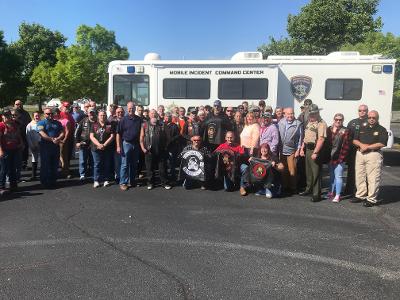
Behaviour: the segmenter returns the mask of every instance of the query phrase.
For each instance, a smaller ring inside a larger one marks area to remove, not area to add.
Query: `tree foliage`
[[[19,40],[12,45],[16,52],[23,60],[23,74],[29,79],[33,72],[34,68],[42,62],[47,62],[53,66],[56,62],[56,49],[64,47],[64,44],[67,39],[59,31],[52,31],[39,24],[30,24],[23,22],[19,27]]]
[[[381,17],[374,19],[376,13],[379,0],[311,0],[310,3],[303,7],[298,15],[289,15],[288,18],[287,30],[289,37],[278,40],[270,37],[269,42],[259,47],[265,57],[272,54],[291,54],[306,55],[319,54],[323,55],[335,51],[339,50],[342,45],[348,43],[353,44],[364,41],[368,33],[379,31],[382,26]]]
[[[10,48],[4,40],[3,31],[0,31],[0,103],[1,107],[5,106],[13,101],[15,97],[20,96],[19,92],[21,91],[21,83],[20,79],[23,65],[21,60],[19,56],[15,53],[14,49]]]
[[[99,25],[92,27],[81,25],[77,30],[77,43],[67,48],[59,48],[56,52],[56,59],[57,63],[53,67],[45,62],[41,63],[34,71],[31,79],[33,86],[29,89],[36,93],[56,97],[60,97],[68,99],[77,99],[85,96],[100,101],[105,101],[107,92],[107,85],[108,79],[107,68],[110,61],[120,59],[127,59],[129,56],[127,49],[117,44],[114,31],[109,31]]]

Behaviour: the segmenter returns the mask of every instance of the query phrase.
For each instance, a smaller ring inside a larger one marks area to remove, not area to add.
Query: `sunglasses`
[[[368,117],[368,119],[376,119],[376,117]]]
[[[358,112],[367,112],[367,110],[358,110]]]
[[[343,121],[343,119],[334,119],[334,121],[338,121],[339,122]]]
[[[52,115],[52,113],[45,113],[45,115]]]
[[[233,110],[226,110],[226,112],[233,112]]]

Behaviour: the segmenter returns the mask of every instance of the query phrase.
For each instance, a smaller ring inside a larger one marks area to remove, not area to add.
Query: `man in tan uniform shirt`
[[[319,152],[322,148],[327,136],[327,126],[326,122],[322,120],[319,114],[319,108],[315,103],[309,106],[309,117],[308,122],[305,128],[304,141],[300,153],[301,156],[305,156],[306,166],[306,172],[307,186],[304,192],[299,194],[304,196],[312,194],[311,202],[317,202],[321,200],[321,178],[322,162],[318,159],[319,155]]]

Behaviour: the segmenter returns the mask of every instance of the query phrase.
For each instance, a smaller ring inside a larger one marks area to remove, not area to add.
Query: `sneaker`
[[[265,190],[265,194],[266,198],[270,199],[271,197],[272,199],[272,193],[267,187]]]
[[[247,194],[247,192],[245,188],[244,187],[240,187],[240,195],[242,196],[246,196]]]
[[[254,194],[257,196],[264,196],[265,194],[266,193],[262,190],[259,191]]]
[[[142,179],[146,176],[143,174],[139,174],[138,177],[140,179]]]
[[[80,181],[83,181],[87,178],[83,175],[80,176]]]
[[[334,193],[330,192],[326,193],[328,194],[325,194],[323,198],[329,200],[333,200],[335,196]]]
[[[153,189],[153,185],[152,184],[148,184],[147,186],[147,190],[152,190]]]
[[[97,181],[95,181],[93,185],[93,188],[97,188],[100,187],[100,183]]]
[[[337,195],[333,198],[332,202],[337,203],[339,203],[341,200],[340,195]]]
[[[128,186],[125,184],[121,184],[120,187],[121,190],[124,191],[128,190]]]
[[[67,179],[71,179],[72,178],[72,174],[71,176],[70,174],[66,176]]]
[[[202,185],[201,188],[201,190],[206,190],[207,189],[206,186]]]
[[[109,181],[105,181],[103,185],[105,187],[112,185],[111,184],[111,182]]]
[[[167,184],[165,184],[164,187],[166,190],[169,190],[173,187],[171,185]]]

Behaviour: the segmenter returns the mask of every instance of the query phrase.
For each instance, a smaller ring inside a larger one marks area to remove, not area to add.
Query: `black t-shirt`
[[[220,144],[224,142],[226,132],[232,130],[232,125],[226,115],[221,114],[219,115],[212,115],[205,121],[203,125],[204,131],[204,142],[210,144]]]
[[[354,140],[359,140],[361,143],[371,145],[371,144],[380,143],[384,144],[386,147],[388,139],[388,134],[386,129],[382,126],[378,124],[377,124],[373,126],[368,125],[364,127],[361,127],[359,131],[355,133],[354,138]]]
[[[115,134],[116,131],[115,122],[111,122],[111,123],[107,121],[104,125],[105,126],[102,126],[97,122],[91,125],[90,132],[94,134],[94,136],[98,141],[101,144],[103,144],[110,138],[111,134]],[[92,147],[95,151],[96,150],[96,146],[92,142]],[[109,147],[113,145],[113,142],[106,146]]]

